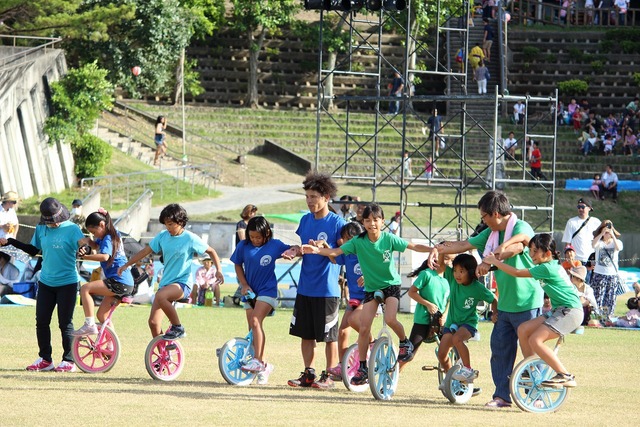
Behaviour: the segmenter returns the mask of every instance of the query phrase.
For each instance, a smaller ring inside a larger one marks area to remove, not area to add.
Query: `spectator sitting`
[[[600,174],[596,173],[594,176],[590,190],[595,199],[599,199],[600,197],[599,190],[602,182],[600,178]]]
[[[13,293],[13,284],[18,282],[20,274],[19,270],[12,262],[12,257],[4,252],[0,252],[0,297],[4,296],[4,295]]]
[[[625,155],[632,156],[637,147],[638,144],[636,135],[633,134],[633,130],[631,127],[627,127],[623,145],[623,150]]]
[[[579,139],[583,141],[581,148],[581,151],[585,157],[595,148],[598,141],[598,137],[594,129],[589,134],[583,133],[583,137]]]
[[[543,299],[543,305],[541,308],[541,314],[544,315],[552,311],[552,307],[549,296],[545,293]]]
[[[602,182],[600,185],[600,199],[605,200],[606,193],[611,193],[613,202],[617,204],[617,192],[618,176],[613,170],[611,165],[607,165],[605,171],[601,176]]]
[[[562,262],[562,267],[568,272],[574,267],[580,266],[583,264],[578,260],[576,258],[576,254],[575,250],[572,245],[567,245],[564,250],[565,256],[565,261]]]
[[[587,268],[581,265],[573,268],[568,271],[572,283],[576,288],[578,295],[583,306],[584,314],[582,325],[587,325],[590,319],[590,312],[598,310],[598,305],[595,298],[593,290],[585,281],[587,274]]]
[[[613,149],[615,145],[615,141],[613,136],[609,134],[607,134],[604,139],[603,142],[603,152],[605,156],[609,156],[609,155],[613,154]]]
[[[508,138],[504,140],[504,149],[510,157],[510,158],[514,159],[515,157],[515,153],[518,144],[514,134],[514,132],[509,132],[509,136]]]

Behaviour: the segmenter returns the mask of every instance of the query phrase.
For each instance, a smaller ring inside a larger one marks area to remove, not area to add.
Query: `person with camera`
[[[618,268],[618,254],[623,248],[623,242],[619,240],[620,234],[614,227],[611,220],[604,220],[598,228],[593,233],[594,238],[592,242],[592,246],[595,251],[595,265],[590,284],[593,289],[595,298],[599,306],[605,315],[613,313],[615,307],[616,295],[616,290],[620,284]]]

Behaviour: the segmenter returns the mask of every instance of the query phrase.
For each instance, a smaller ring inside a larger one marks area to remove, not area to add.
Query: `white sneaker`
[[[266,363],[264,369],[257,374],[257,378],[256,383],[259,385],[266,385],[268,382],[269,376],[273,371],[275,366],[269,363]]]
[[[465,367],[462,367],[452,375],[452,378],[459,381],[464,382],[471,382],[478,377],[478,371]]]
[[[260,372],[264,370],[265,366],[261,361],[256,358],[252,358],[251,360],[241,367],[241,370],[247,372]]]
[[[66,361],[62,361],[55,369],[55,372],[74,372],[76,371],[76,367],[74,363]]]
[[[89,325],[85,323],[82,327],[72,332],[72,336],[79,336],[94,335],[98,334],[98,328],[96,324],[90,325]]]

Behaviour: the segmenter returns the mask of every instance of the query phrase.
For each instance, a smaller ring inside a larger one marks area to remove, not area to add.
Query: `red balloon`
[[[141,67],[137,66],[133,66],[135,67],[132,67],[131,71],[134,76],[138,76],[141,72]]]

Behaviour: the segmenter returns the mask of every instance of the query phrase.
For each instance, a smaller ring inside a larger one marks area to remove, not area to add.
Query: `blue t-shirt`
[[[43,260],[40,281],[48,286],[54,287],[78,283],[80,279],[76,267],[76,256],[78,248],[78,241],[84,237],[80,228],[74,222],[66,221],[61,223],[55,228],[44,225],[37,225],[30,244],[41,250]]]
[[[358,286],[358,280],[362,275],[362,273],[358,259],[356,255],[345,255],[343,254],[335,259],[337,264],[345,266],[345,271],[349,294],[350,299],[358,299],[363,300],[365,296],[364,293],[364,287]]]
[[[163,230],[155,237],[150,241],[149,245],[154,253],[162,253],[164,269],[162,278],[159,284],[160,288],[169,284],[178,283],[187,285],[191,285],[192,281],[191,272],[192,259],[195,254],[203,254],[209,247],[201,238],[188,230],[184,230],[180,235],[172,236],[167,230]]]
[[[298,294],[310,297],[340,297],[340,291],[338,283],[339,265],[332,263],[328,257],[312,254],[307,254],[303,258],[298,289]],[[324,240],[332,248],[336,248],[342,227],[346,224],[345,220],[335,213],[329,212],[324,218],[315,219],[313,213],[309,213],[302,217],[296,233],[300,238],[302,243],[306,244],[309,240]]]
[[[257,296],[265,296],[277,298],[278,294],[277,283],[277,279],[275,273],[276,260],[281,257],[282,253],[291,247],[277,239],[271,239],[266,243],[259,247],[255,247],[250,241],[244,240],[239,243],[232,255],[230,259],[234,264],[243,266],[245,276],[250,287]]]
[[[122,275],[118,275],[118,270],[122,265],[126,264],[127,260],[124,250],[124,246],[121,239],[121,243],[111,265],[109,266],[109,260],[100,263],[106,278],[110,279],[114,279],[118,282],[125,285],[130,286],[134,285],[131,269],[125,270]],[[111,235],[107,234],[103,239],[96,238],[95,241],[99,246],[99,253],[108,255],[110,257],[112,256],[113,248],[113,243]],[[117,236],[120,236],[119,231]]]

